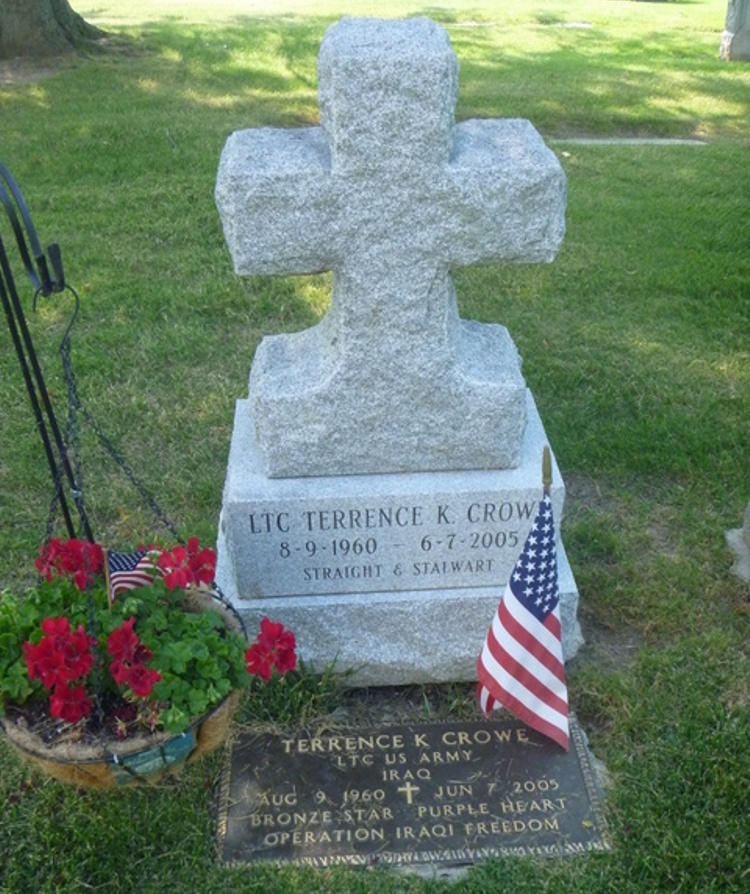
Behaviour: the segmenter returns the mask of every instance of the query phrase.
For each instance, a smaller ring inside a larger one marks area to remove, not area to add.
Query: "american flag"
[[[549,490],[545,487],[538,512],[494,617],[477,664],[479,705],[486,715],[503,705],[529,726],[554,740],[567,751],[569,747],[568,699],[562,655],[561,630],[554,520]]]
[[[149,584],[153,582],[154,562],[151,552],[144,548],[135,552],[129,553],[107,552],[107,557],[109,576],[109,597],[112,602],[120,592]]]

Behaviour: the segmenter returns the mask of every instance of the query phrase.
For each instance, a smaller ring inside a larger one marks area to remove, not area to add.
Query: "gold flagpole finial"
[[[549,447],[545,446],[543,451],[542,468],[543,487],[546,489],[550,488],[552,484],[552,468],[551,455]]]

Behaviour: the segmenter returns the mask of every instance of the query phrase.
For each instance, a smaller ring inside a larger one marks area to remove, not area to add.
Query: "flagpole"
[[[109,563],[109,549],[104,549],[104,566],[106,590],[109,609],[112,610],[113,603],[112,599],[110,574]]]
[[[542,478],[544,491],[549,490],[552,484],[552,470],[551,455],[549,446],[545,446],[543,451],[542,468]]]

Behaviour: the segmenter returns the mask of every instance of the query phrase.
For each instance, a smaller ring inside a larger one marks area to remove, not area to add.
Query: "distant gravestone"
[[[218,581],[251,623],[266,614],[294,629],[307,660],[358,668],[357,682],[368,685],[471,679],[486,630],[529,527],[541,492],[541,457],[546,438],[532,398],[521,377],[519,355],[505,327],[459,320],[450,268],[481,263],[551,261],[563,238],[566,183],[559,163],[527,120],[454,121],[458,65],[445,32],[430,20],[344,19],[326,32],[318,60],[322,127],[248,130],[232,134],[223,150],[215,193],[227,241],[238,273],[305,273],[333,269],[331,308],[321,323],[305,332],[264,338],[252,365],[248,400],[238,401],[220,525]],[[564,652],[572,656],[581,641],[576,617],[577,591],[560,543],[561,602]],[[565,490],[556,467],[552,503],[561,517]]]
[[[727,61],[750,61],[750,0],[729,0],[725,25],[720,44],[720,58]]]
[[[744,522],[742,528],[727,531],[727,542],[735,557],[735,562],[731,570],[743,580],[750,583],[750,502],[745,513]]]

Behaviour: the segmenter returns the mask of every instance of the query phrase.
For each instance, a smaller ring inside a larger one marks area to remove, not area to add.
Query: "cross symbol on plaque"
[[[400,787],[396,790],[400,793],[405,793],[407,804],[410,805],[413,803],[413,795],[421,789],[410,782],[408,782],[403,786]]]
[[[477,120],[454,124],[459,68],[446,33],[431,20],[344,19],[326,32],[318,60],[321,127],[290,129],[264,128],[235,132],[225,144],[215,194],[236,271],[242,274],[299,274],[333,270],[331,306],[321,323],[297,334],[266,337],[256,353],[250,379],[250,399],[257,441],[271,477],[510,467],[518,464],[525,421],[525,387],[515,346],[504,327],[459,320],[451,268],[501,262],[542,262],[552,260],[564,232],[565,178],[557,161],[527,120]]]

